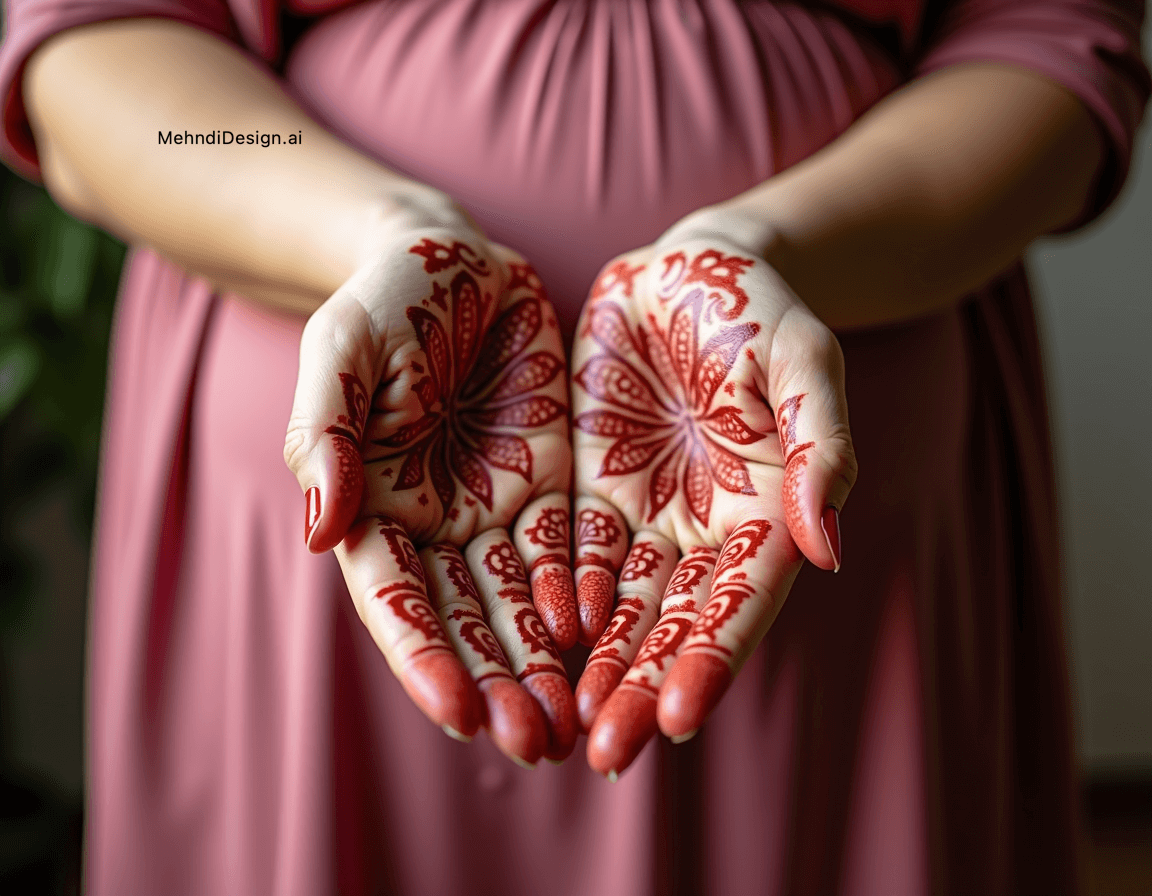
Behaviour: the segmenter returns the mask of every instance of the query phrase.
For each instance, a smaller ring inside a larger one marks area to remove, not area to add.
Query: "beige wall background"
[[[1081,755],[1089,771],[1105,772],[1152,771],[1152,127],[1147,117],[1137,142],[1131,176],[1119,200],[1100,220],[1072,238],[1039,241],[1028,255],[1046,350],[1063,522],[1069,645],[1076,697]],[[1152,59],[1152,30],[1145,26],[1145,59]]]

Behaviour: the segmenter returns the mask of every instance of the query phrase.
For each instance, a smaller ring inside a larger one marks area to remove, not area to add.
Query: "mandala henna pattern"
[[[715,308],[717,316],[728,321],[747,298],[741,289],[732,310],[723,308],[718,299],[696,286],[686,295],[672,313],[666,331],[651,317],[633,327],[618,304],[605,300],[590,311],[589,335],[601,350],[587,361],[573,379],[587,394],[610,407],[581,413],[573,424],[584,432],[613,439],[600,467],[599,476],[627,475],[650,469],[647,492],[649,523],[682,488],[690,512],[703,525],[708,525],[715,486],[743,495],[756,495],[745,461],[724,444],[750,445],[766,437],[743,422],[741,409],[715,402],[745,343],[760,330],[756,322],[722,326],[701,345],[700,324]],[[743,260],[715,261],[692,274],[705,253],[694,260],[679,280],[696,277],[731,293]],[[711,272],[724,263],[725,274]]]
[[[494,297],[484,292],[476,277],[490,273],[487,263],[462,242],[446,246],[425,238],[409,251],[423,257],[427,273],[452,272],[447,287],[435,281],[431,295],[422,305],[408,308],[407,317],[428,365],[412,365],[419,378],[412,388],[423,412],[418,419],[370,441],[377,451],[364,459],[366,463],[387,463],[389,470],[398,465],[392,491],[415,489],[429,480],[447,515],[457,497],[457,482],[489,511],[493,506],[493,468],[512,472],[532,482],[533,456],[527,441],[518,433],[546,425],[566,416],[565,404],[537,393],[561,374],[564,362],[551,351],[526,351],[545,323],[543,287],[528,265],[512,264],[510,286],[528,292],[488,323],[494,312]]]

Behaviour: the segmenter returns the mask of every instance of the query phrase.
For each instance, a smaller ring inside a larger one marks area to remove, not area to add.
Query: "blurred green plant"
[[[104,233],[65,214],[43,190],[0,166],[0,628],[8,635],[26,618],[42,588],[44,566],[51,558],[37,556],[17,539],[18,523],[47,493],[63,490],[71,504],[80,538],[90,539],[112,310],[125,254],[124,246]]]

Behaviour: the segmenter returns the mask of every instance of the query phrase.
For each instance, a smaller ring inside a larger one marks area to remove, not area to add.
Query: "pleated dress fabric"
[[[310,556],[302,539],[303,495],[281,459],[303,321],[211,289],[146,249],[134,250],[125,274],[114,333],[91,602],[86,889],[91,896],[445,894],[493,895],[1060,893],[1077,889],[1073,755],[1059,604],[1057,530],[1040,358],[1027,285],[1018,266],[951,311],[910,324],[844,335],[850,412],[862,474],[843,515],[844,569],[837,575],[806,567],[772,630],[699,736],[681,747],[655,740],[615,785],[590,772],[579,748],[566,764],[521,771],[480,736],[469,746],[450,741],[411,705],[357,619],[333,556]],[[650,242],[685,213],[740,192],[820,149],[926,62],[907,52],[922,10],[896,3],[896,42],[863,23],[894,10],[843,10],[760,0],[385,0],[293,12],[318,15],[278,58],[276,9],[259,4],[47,3],[14,4],[0,71],[5,87],[6,159],[34,174],[34,154],[17,91],[20,62],[45,35],[85,21],[134,15],[177,17],[277,61],[288,88],[320,122],[367,153],[460,199],[493,238],[534,261],[569,333],[597,269],[615,254]],[[1109,137],[1117,182],[1143,101],[1147,75],[1128,46],[1128,68],[1082,92]],[[1052,65],[1044,53],[1007,39],[1007,61]],[[966,58],[941,48],[936,67]]]

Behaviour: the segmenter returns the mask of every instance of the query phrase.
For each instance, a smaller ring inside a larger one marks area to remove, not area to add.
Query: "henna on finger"
[[[487,710],[487,728],[495,745],[511,759],[524,767],[533,767],[546,750],[548,735],[545,719],[536,701],[515,681],[503,652],[487,624],[477,592],[463,557],[455,547],[436,545],[421,551],[430,601],[458,656],[469,671],[484,697]]]
[[[582,726],[586,732],[590,729],[604,703],[620,683],[639,652],[641,643],[658,620],[660,604],[680,553],[674,544],[659,534],[648,532],[636,534],[619,578],[615,608],[610,623],[589,657],[576,689],[577,706]]]
[[[574,697],[559,655],[532,602],[529,584],[520,558],[506,530],[494,528],[476,538],[465,548],[465,557],[492,632],[502,648],[515,678],[536,699],[548,723],[549,739],[545,757],[554,760],[562,760],[571,754],[578,732]]]
[[[657,699],[663,683],[708,597],[718,553],[712,548],[696,547],[688,551],[677,564],[664,595],[659,621],[644,640],[634,661],[620,684],[605,703],[592,728],[588,742],[588,762],[592,769],[613,779],[632,763],[643,747],[657,730]]]
[[[428,598],[423,567],[413,545],[403,527],[387,516],[365,518],[356,524],[336,550],[360,616],[405,691],[427,717],[456,739],[468,739],[476,733],[483,719],[483,703],[476,685],[454,650]]]
[[[612,610],[617,575],[623,562],[627,546],[627,528],[619,512],[607,502],[597,498],[581,496],[576,499],[576,559],[574,565],[574,574],[580,622],[580,643],[593,646],[605,630]]]
[[[681,649],[680,655],[660,690],[657,718],[662,732],[679,740],[692,735],[722,698],[731,681],[768,630],[803,561],[786,527],[773,525],[767,520],[750,520],[737,527],[726,540],[715,569],[710,594]]]
[[[576,643],[578,632],[577,609],[570,557],[569,503],[567,494],[553,493],[537,500],[523,510],[515,527],[515,544],[527,567],[534,603],[541,618],[559,651],[569,650]]]

